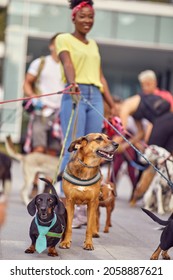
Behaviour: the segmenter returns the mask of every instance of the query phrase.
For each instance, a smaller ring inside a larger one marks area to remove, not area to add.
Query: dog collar
[[[75,176],[68,173],[66,167],[65,169],[62,177],[66,180],[74,185],[81,186],[88,186],[92,185],[96,183],[101,179],[101,175],[99,171],[96,175],[96,176],[93,177],[93,178],[85,180],[75,177]]]
[[[99,166],[100,165],[94,166],[90,166],[86,164],[81,160],[78,158],[77,158],[80,163],[85,167],[90,168],[95,168]]]

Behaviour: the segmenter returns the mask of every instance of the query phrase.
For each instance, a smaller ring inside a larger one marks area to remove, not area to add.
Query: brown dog
[[[115,152],[118,147],[118,144],[110,139],[109,139],[107,135],[99,133],[92,133],[85,136],[79,138],[72,142],[68,150],[70,152],[76,151],[69,162],[63,174],[63,188],[66,198],[67,220],[67,226],[64,240],[60,244],[60,248],[70,248],[71,243],[72,231],[72,222],[74,214],[74,207],[76,203],[78,205],[83,204],[87,204],[87,223],[86,236],[84,244],[84,249],[89,250],[94,250],[92,239],[92,235],[97,235],[96,222],[96,212],[98,207],[100,190],[101,179],[100,168],[100,164],[103,158],[104,159],[109,161],[113,160],[113,156]]]
[[[99,223],[100,215],[100,207],[102,207],[106,208],[106,220],[104,229],[104,233],[108,233],[109,231],[109,227],[113,226],[112,225],[111,222],[111,215],[113,210],[115,206],[116,188],[116,184],[110,181],[111,177],[111,163],[106,163],[106,167],[104,163],[102,169],[101,167],[101,171],[103,179],[102,180],[100,194],[99,199],[99,203],[97,219],[97,229],[99,233],[99,227],[100,227]]]
[[[106,221],[104,229],[104,233],[108,233],[109,231],[109,227],[111,227],[112,226],[111,221],[111,214],[115,206],[115,200],[116,194],[115,185],[111,182],[107,182],[109,183],[102,183],[101,186],[101,190],[99,200],[98,214],[97,227],[98,232],[99,230],[99,224],[100,212],[99,208],[101,207],[105,207],[106,209]]]

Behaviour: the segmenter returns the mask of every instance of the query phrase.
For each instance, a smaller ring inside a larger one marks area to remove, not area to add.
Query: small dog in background
[[[67,220],[67,216],[66,209],[63,203],[59,198],[53,185],[47,180],[43,178],[39,178],[47,183],[52,193],[43,193],[38,195],[28,204],[27,209],[30,215],[32,216],[36,215],[32,221],[30,227],[30,237],[32,242],[29,248],[25,249],[25,253],[31,254],[35,252],[42,253],[48,246],[48,255],[54,257],[59,255],[55,247],[58,243],[63,237],[66,227]]]
[[[101,183],[101,187],[99,199],[99,203],[97,221],[97,228],[99,233],[100,223],[99,224],[100,215],[100,207],[102,207],[106,208],[106,220],[104,229],[104,233],[108,233],[109,231],[109,227],[113,226],[112,225],[111,221],[111,217],[112,211],[113,211],[115,206],[116,192],[116,185],[110,181],[111,165],[109,162],[108,164],[104,164],[101,168],[102,177],[103,179]],[[105,173],[106,170],[106,175]]]
[[[34,181],[35,176],[38,172],[40,174],[49,176],[50,178],[54,178],[57,166],[59,161],[59,157],[55,157],[50,155],[36,152],[30,153],[26,155],[21,154],[17,152],[16,151],[10,136],[9,135],[6,139],[5,144],[7,151],[11,158],[13,158],[22,163],[24,180],[24,184],[22,189],[21,192],[21,197],[25,205],[26,205],[30,202],[29,193],[29,192]]]
[[[163,214],[166,212],[172,212],[173,210],[173,191],[169,186],[167,181],[157,172],[156,172],[152,181],[148,189],[145,193],[143,198],[144,204],[144,208],[150,210],[157,210],[158,214]],[[144,156],[155,165],[164,176],[170,180],[173,181],[173,158],[169,152],[165,149],[156,145],[150,145],[145,149]],[[141,162],[146,162],[144,158],[141,157]]]
[[[1,152],[0,153],[0,175],[1,191],[7,195],[10,193],[11,189],[12,182],[11,181],[11,171],[12,161],[10,157],[5,154]]]

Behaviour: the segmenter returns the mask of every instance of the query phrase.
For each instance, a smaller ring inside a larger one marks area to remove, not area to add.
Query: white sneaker
[[[82,225],[78,218],[79,217],[76,217],[73,219],[72,228],[76,228],[77,229],[81,228]]]
[[[72,227],[75,228],[79,228],[83,225],[86,225],[87,223],[87,213],[86,209],[87,209],[86,205],[79,205],[81,206],[77,206],[75,207],[75,211]]]

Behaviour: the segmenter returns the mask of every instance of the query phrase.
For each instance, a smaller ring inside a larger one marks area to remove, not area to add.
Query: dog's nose
[[[112,143],[115,148],[117,149],[119,146],[119,144],[114,141]]]
[[[44,206],[40,207],[40,210],[43,212],[47,211],[46,210],[46,208],[47,207]]]

